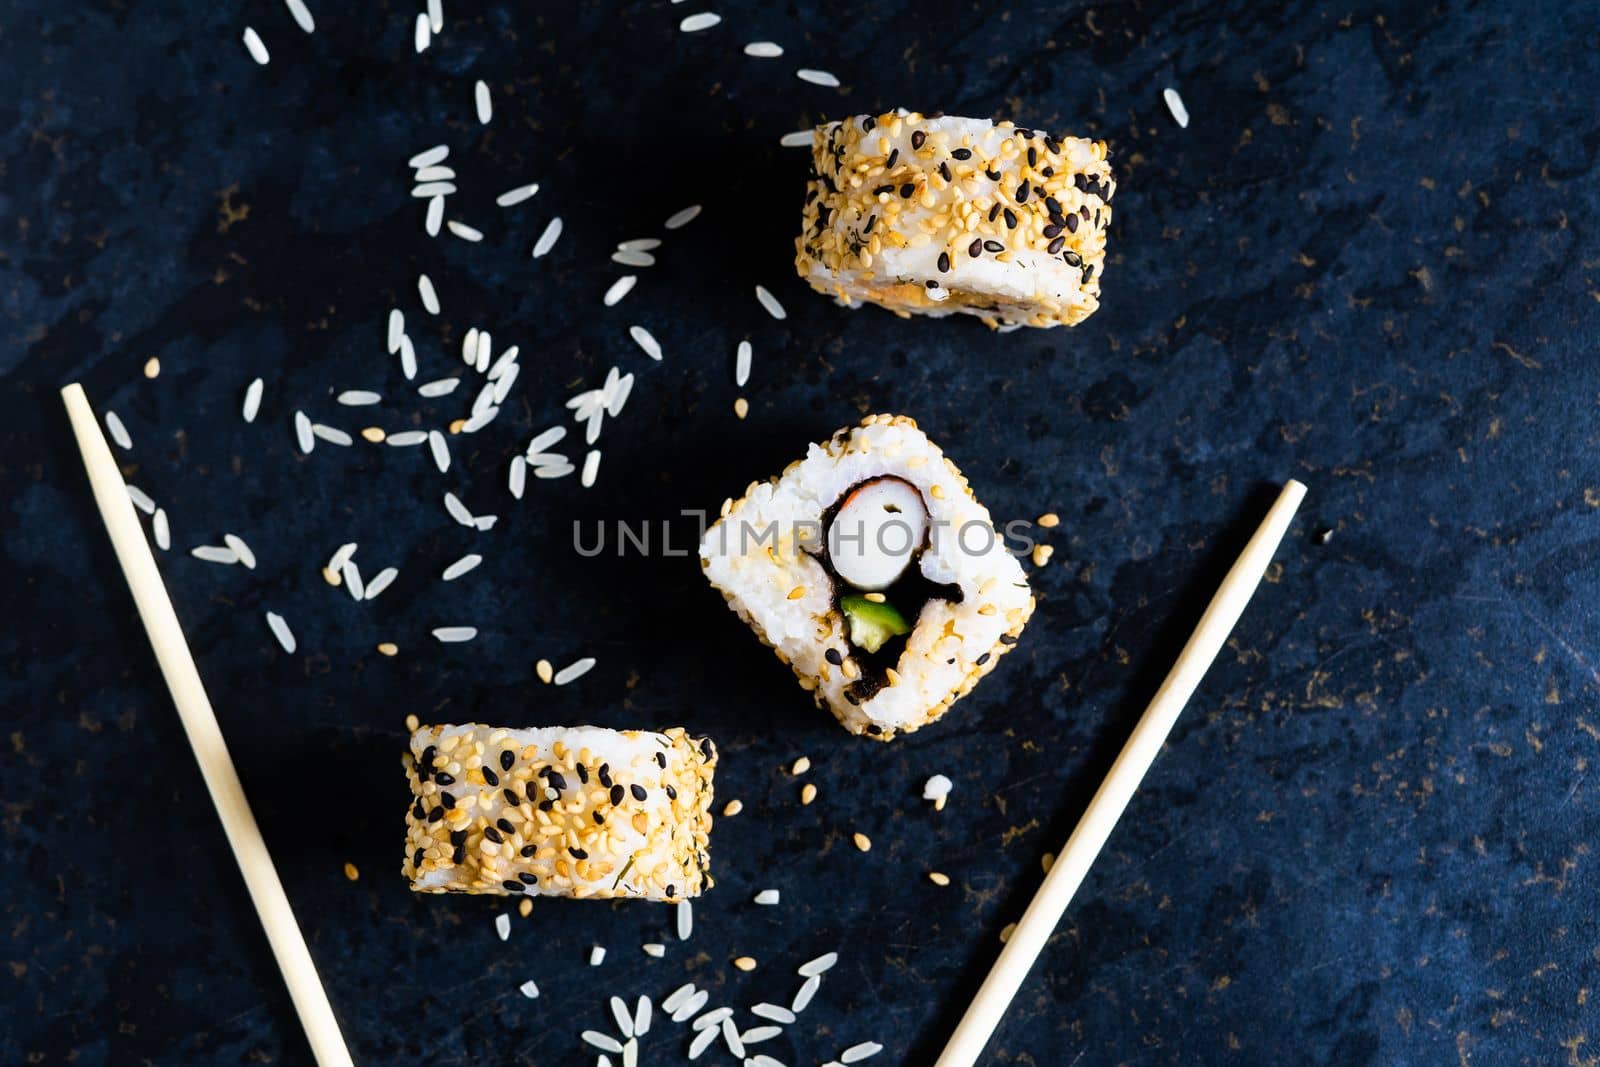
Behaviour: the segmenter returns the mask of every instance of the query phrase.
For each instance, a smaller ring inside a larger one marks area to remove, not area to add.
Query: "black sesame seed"
[[[515,760],[515,753],[510,749],[501,751],[499,758],[501,769],[509,772],[513,767]]]
[[[511,879],[505,879],[502,884],[504,888],[511,892],[518,893],[522,892],[522,885],[517,880]]]
[[[1024,203],[1028,198],[1031,189],[1030,182],[1024,181],[1019,187],[1015,198],[1018,204]]]
[[[842,666],[843,659],[841,654],[837,648],[828,648],[825,653],[825,659],[831,664],[835,666]]]
[[[448,792],[441,792],[439,797],[444,808],[452,811],[456,805],[456,801],[452,794]]]
[[[715,747],[709,737],[704,737],[699,741],[699,746],[704,757],[710,759],[714,757],[715,753]]]
[[[592,816],[593,820],[596,824],[603,825],[605,821],[604,815],[598,811],[593,811]]]
[[[1047,254],[1054,255],[1060,252],[1065,242],[1065,236],[1058,236],[1050,242],[1047,248]]]
[[[1055,154],[1059,154],[1062,149],[1061,142],[1051,139],[1046,139],[1046,146],[1051,153]]]
[[[546,799],[539,802],[538,806],[538,810],[545,812],[551,811],[554,804],[554,800]]]
[[[1055,174],[1055,168],[1052,166],[1046,166],[1039,171],[1044,177],[1049,178],[1053,177]]]
[[[1053,218],[1060,216],[1063,212],[1060,204],[1056,197],[1052,196],[1046,196],[1045,203],[1049,215]]]
[[[487,784],[491,786],[497,786],[499,783],[499,778],[492,768],[484,764],[481,768],[481,772]]]
[[[417,761],[417,773],[420,782],[427,782],[434,772],[432,761],[436,754],[435,746],[428,746],[423,752]]]
[[[869,217],[868,221],[863,229],[863,234],[870,234],[875,225],[878,216],[875,214]]]
[[[1003,212],[1008,229],[1014,229],[1017,224],[1017,217],[1011,209],[1007,208]]]
[[[655,760],[660,768],[665,769],[667,765],[667,761],[664,753],[658,751],[655,754]]]
[[[997,170],[991,169],[987,169],[984,175],[992,181],[999,181],[1001,177],[1001,173]]]
[[[1082,278],[1084,284],[1087,284],[1093,277],[1095,270],[1095,265],[1091,264],[1084,268]]]
[[[675,896],[676,889],[675,885],[668,884],[666,891],[667,898],[671,898]]]
[[[864,132],[869,132],[876,127],[877,123],[875,116],[868,116],[863,120],[862,127]]]
[[[1041,232],[1047,238],[1053,238],[1060,234],[1061,230],[1061,226],[1055,224],[1051,224],[1044,227]]]
[[[520,872],[518,876],[519,880],[524,884],[531,886],[537,886],[537,876],[529,872]]]
[[[449,835],[449,840],[452,846],[459,846],[465,844],[468,836],[468,831],[464,829],[460,830],[451,831]]]
[[[946,182],[953,181],[953,177],[947,162],[941,161],[939,168],[939,172]]]
[[[1010,646],[1016,644],[1018,640],[1018,637],[1008,634],[1002,634],[999,639],[1000,643]]]
[[[899,195],[903,198],[910,198],[916,189],[914,183],[908,182],[903,184],[899,188]]]
[[[1087,176],[1080,172],[1074,175],[1073,180],[1075,186],[1079,191],[1087,191],[1088,181]]]
[[[999,253],[1005,251],[1005,246],[1002,242],[990,239],[983,242],[983,248],[992,253]]]
[[[1067,250],[1063,255],[1063,259],[1070,265],[1076,267],[1082,265],[1082,259],[1075,251]]]
[[[892,183],[875,187],[872,192],[875,197],[883,194],[892,192],[895,187]]]
[[[886,169],[891,169],[895,166],[898,159],[899,149],[895,148],[887,158],[885,164]]]
[[[621,785],[613,785],[610,791],[610,801],[613,806],[620,805],[626,796],[626,792]]]
[[[981,238],[975,239],[968,248],[968,253],[970,257],[976,258],[981,255],[983,247],[983,242]]]
[[[484,827],[483,835],[486,839],[496,844],[503,843],[503,837],[500,831],[494,826]]]
[[[574,859],[583,860],[589,858],[587,853],[584,849],[570,846],[568,850]]]
[[[1027,153],[1028,166],[1036,168],[1038,160],[1038,155],[1036,147],[1029,146]]]
[[[412,811],[413,816],[419,819],[426,817],[426,809],[419,798],[414,803]]]
[[[1076,233],[1079,222],[1079,217],[1075,214],[1070,214],[1065,217],[1064,222],[1067,230],[1072,233]]]
[[[939,272],[948,272],[950,268],[950,258],[947,252],[941,253],[937,262]]]
[[[971,158],[972,153],[970,149],[964,148],[957,148],[951,152],[952,157],[958,160],[963,161]]]
[[[415,850],[413,857],[413,868],[420,868],[424,859],[425,849],[419,848]]]
[[[530,844],[522,847],[518,854],[524,858],[531,858],[535,853],[537,849],[536,845]]]
[[[1001,211],[1002,205],[997,202],[991,208],[988,215],[988,221],[993,222]]]
[[[1081,218],[1087,221],[1091,218],[1090,212],[1087,205],[1081,205],[1079,211]]]
[[[521,801],[513,790],[509,788],[505,788],[502,792],[507,804],[514,807],[519,806]]]
[[[466,846],[463,844],[455,846],[452,852],[452,862],[457,865],[464,864],[466,857]]]
[[[677,800],[677,792],[674,786],[667,784],[664,788],[669,800]]]
[[[428,813],[427,820],[430,824],[439,822],[444,817],[445,809],[442,807],[436,807]]]
[[[919,130],[912,132],[911,142],[914,150],[920,150],[924,145],[926,138],[926,132]]]
[[[874,724],[868,724],[865,731],[870,735],[878,735],[882,733],[882,728]]]
[[[508,820],[502,817],[496,821],[496,826],[504,833],[510,835],[514,835],[516,831],[512,823]]]
[[[635,783],[630,786],[630,791],[635,799],[639,801],[646,801],[648,794],[645,788]]]
[[[448,786],[455,783],[455,778],[450,774],[441,771],[436,774],[435,779],[438,785],[443,786]]]
[[[547,776],[547,784],[558,791],[563,791],[568,788],[568,784],[564,776],[559,772],[552,770]]]
[[[980,667],[985,665],[991,658],[991,654],[985,651],[975,662],[975,664]]]
[[[584,764],[579,763],[574,767],[580,784],[586,784],[589,780],[589,772]]]
[[[844,694],[846,700],[854,706],[858,706],[860,702],[859,698],[850,690],[846,690]]]

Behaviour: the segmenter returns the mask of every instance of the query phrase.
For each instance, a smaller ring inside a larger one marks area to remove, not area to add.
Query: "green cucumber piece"
[[[849,638],[854,645],[868,653],[875,653],[893,637],[909,633],[912,628],[901,613],[889,603],[872,601],[860,596],[847,596],[840,599],[840,606],[849,625]]]

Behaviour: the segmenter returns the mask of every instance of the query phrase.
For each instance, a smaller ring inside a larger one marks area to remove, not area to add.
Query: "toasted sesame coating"
[[[985,120],[926,116],[901,110],[820,125],[814,133],[812,178],[807,189],[802,233],[796,240],[796,270],[813,288],[849,306],[868,301],[901,314],[946,315],[957,312],[975,315],[992,327],[1075,325],[1097,310],[1115,187],[1104,142],[1049,134]]]
[[[475,724],[422,726],[412,734],[406,767],[413,798],[407,814],[407,843],[402,872],[415,891],[598,898],[632,897],[666,901],[696,896],[711,885],[708,852],[716,750],[708,738],[691,738],[679,727],[660,732],[606,730],[597,727],[510,729]]]

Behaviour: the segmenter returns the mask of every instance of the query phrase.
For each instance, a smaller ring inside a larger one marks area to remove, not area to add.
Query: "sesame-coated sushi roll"
[[[702,569],[730,606],[793,669],[801,684],[851,732],[886,740],[934,721],[975,685],[1015,643],[1035,605],[1024,573],[959,471],[908,417],[879,414],[840,431],[769,482],[751,484],[742,500],[728,502],[700,545]]]
[[[407,817],[407,843],[402,872],[416,892],[511,894],[666,900],[697,896],[713,883],[707,871],[713,776],[718,754],[708,738],[691,738],[679,727],[662,732],[620,731],[594,727],[509,729],[472,724],[421,726],[412,736],[406,766],[413,797]]]
[[[1104,142],[1050,134],[987,120],[923,115],[899,111],[823,124],[814,133],[813,172],[806,197],[802,235],[796,241],[798,273],[817,291],[834,296],[841,304],[875,303],[903,316],[971,313],[990,325],[1076,325],[1097,310],[1114,186]]]

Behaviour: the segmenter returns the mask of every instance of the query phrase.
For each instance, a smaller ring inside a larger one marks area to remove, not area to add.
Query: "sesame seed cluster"
[[[1075,325],[1097,310],[1114,186],[1104,141],[1056,137],[1009,123],[894,111],[820,125],[814,133],[812,178],[807,189],[802,233],[796,240],[796,268],[813,288],[849,306],[868,301],[903,315],[975,314],[991,327]]]
[[[976,500],[965,477],[909,417],[882,413],[839,431],[777,477],[750,485],[741,499],[727,501],[701,544],[702,569],[735,613],[793,670],[800,684],[850,732],[886,741],[937,720],[1015,645],[1036,604],[1020,564],[995,542],[984,553],[966,550],[981,543],[970,534],[964,542],[957,532],[973,523],[997,538],[988,511]],[[833,583],[823,566],[788,534],[795,523],[815,520],[838,495],[865,478],[889,473],[921,489],[932,520],[944,523],[948,533],[923,555],[922,572],[931,579],[960,587],[960,601],[933,599],[925,603],[896,665],[886,670],[880,687],[862,686],[863,669],[850,642]],[[748,550],[720,527],[764,528],[774,522],[780,532],[776,542]]]
[[[413,733],[405,765],[414,798],[407,815],[407,843],[402,872],[418,892],[671,900],[696,896],[711,885],[708,852],[716,750],[708,738],[691,738],[680,727],[658,732],[609,730],[595,727],[512,729],[472,724],[422,726]]]

